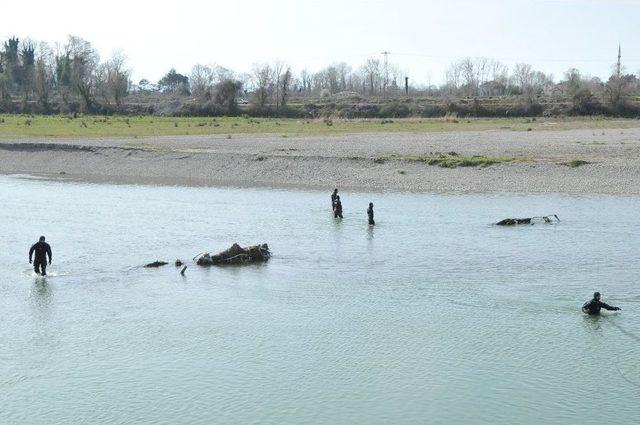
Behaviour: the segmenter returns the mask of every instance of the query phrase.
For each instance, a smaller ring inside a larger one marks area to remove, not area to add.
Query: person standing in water
[[[368,224],[371,226],[375,225],[374,216],[374,212],[373,208],[374,206],[372,202],[370,202],[367,210],[368,220]]]
[[[599,315],[602,308],[612,311],[618,311],[622,309],[618,307],[611,306],[601,301],[600,302],[601,295],[599,292],[595,292],[592,300],[588,301],[582,306],[582,310],[585,314],[594,315]]]
[[[333,189],[333,193],[331,195],[331,209],[335,209],[336,207],[336,198],[338,198],[338,189]]]
[[[336,196],[336,200],[335,201],[333,210],[334,212],[334,218],[338,218],[342,219],[343,218],[342,211],[342,206],[341,201],[339,196]]]
[[[33,244],[29,251],[29,263],[32,264],[32,256],[35,251],[35,258],[33,262],[34,270],[36,274],[41,274],[42,276],[46,276],[47,256],[49,265],[51,265],[52,259],[52,253],[51,248],[49,244],[45,242],[45,237],[41,236],[38,243]]]

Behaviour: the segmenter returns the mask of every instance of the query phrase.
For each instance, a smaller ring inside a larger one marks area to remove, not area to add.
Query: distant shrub
[[[380,106],[376,104],[366,103],[358,103],[356,104],[343,104],[338,107],[337,115],[342,118],[374,118],[383,117],[380,111]]]
[[[411,116],[411,111],[406,104],[396,103],[392,103],[390,104],[386,104],[381,106],[379,110],[379,116],[382,118],[405,118]]]
[[[587,88],[580,88],[574,95],[572,99],[573,108],[572,109],[575,114],[582,115],[592,115],[601,114],[605,111],[601,104],[593,95],[591,91]]]

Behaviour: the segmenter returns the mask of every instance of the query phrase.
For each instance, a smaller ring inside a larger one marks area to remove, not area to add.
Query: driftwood
[[[244,248],[234,243],[230,248],[215,255],[211,255],[208,253],[203,253],[196,257],[196,263],[201,266],[220,265],[238,265],[264,262],[268,261],[271,255],[267,244],[251,246]]]
[[[546,223],[552,223],[551,217],[555,218],[559,223],[560,221],[557,215],[553,214],[553,215],[537,217],[527,218],[510,218],[504,219],[494,224],[501,226],[509,226],[527,224],[535,224],[535,222]]]
[[[159,261],[155,261],[155,262],[144,265],[145,268],[155,268],[163,266],[168,264],[167,262]]]

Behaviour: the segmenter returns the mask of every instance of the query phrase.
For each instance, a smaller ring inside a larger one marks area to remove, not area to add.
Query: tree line
[[[303,115],[314,111],[315,104],[333,100],[356,103],[384,103],[433,98],[443,106],[434,110],[435,114],[450,112],[455,106],[473,99],[475,107],[463,109],[469,114],[480,114],[488,99],[510,99],[529,106],[522,113],[538,114],[541,99],[559,99],[570,106],[564,110],[578,114],[640,114],[638,103],[634,98],[640,91],[640,82],[636,75],[625,72],[620,60],[613,65],[611,75],[606,81],[582,75],[578,69],[571,68],[556,83],[555,78],[524,63],[509,67],[499,61],[487,58],[466,58],[453,63],[447,68],[442,85],[418,85],[409,80],[405,71],[395,64],[369,57],[360,67],[355,68],[345,63],[336,63],[314,72],[303,69],[297,73],[282,61],[255,64],[250,72],[240,73],[219,65],[195,65],[189,73],[182,74],[172,68],[157,83],[144,79],[136,83],[131,81],[132,72],[123,53],[119,51],[103,61],[90,42],[70,35],[65,43],[54,45],[11,37],[4,42],[0,51],[0,111],[53,113],[76,112],[99,113],[147,113],[199,115],[228,115],[250,112],[257,115]],[[423,114],[419,110],[401,109],[404,114]],[[325,113],[336,112],[325,108]],[[352,110],[346,114],[359,114]]]

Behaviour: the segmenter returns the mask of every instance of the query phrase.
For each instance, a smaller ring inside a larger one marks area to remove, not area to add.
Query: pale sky
[[[414,83],[441,83],[448,63],[466,57],[488,57],[498,59],[509,65],[523,61],[558,78],[572,65],[586,74],[607,78],[616,57],[618,43],[622,44],[623,62],[629,72],[640,72],[640,0],[326,0],[318,1],[270,0],[213,1],[113,0],[96,2],[88,0],[28,1],[0,0],[0,40],[14,35],[39,41],[63,42],[70,33],[90,41],[105,58],[116,49],[125,50],[136,82],[143,77],[156,81],[172,67],[188,75],[194,63],[219,64],[246,73],[255,62],[285,61],[298,71],[304,68],[314,71],[331,63],[345,61],[356,68],[369,57],[381,58],[381,52],[388,49],[390,61],[403,68]]]

